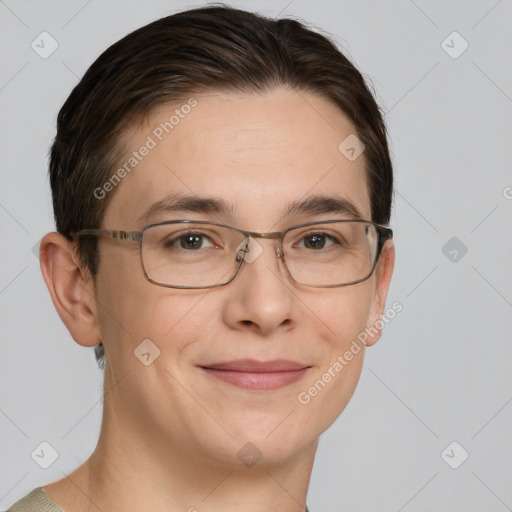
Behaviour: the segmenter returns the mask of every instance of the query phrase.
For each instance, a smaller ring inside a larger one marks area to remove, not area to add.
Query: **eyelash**
[[[210,235],[200,231],[189,230],[175,234],[173,237],[164,241],[164,247],[169,248],[174,247],[177,242],[184,238],[192,236],[197,236],[210,241],[212,245],[219,247],[222,245],[214,241]],[[347,242],[325,232],[317,231],[312,231],[310,232],[305,232],[298,235],[297,238],[301,244],[309,237],[318,236],[324,237],[334,245],[345,246]],[[187,250],[180,246],[179,249]]]

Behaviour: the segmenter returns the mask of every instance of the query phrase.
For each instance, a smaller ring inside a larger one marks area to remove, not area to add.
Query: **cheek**
[[[204,332],[213,328],[214,311],[205,311],[207,291],[175,290],[157,286],[138,276],[128,280],[122,279],[121,275],[135,275],[119,266],[110,273],[105,272],[100,278],[101,285],[98,290],[97,299],[99,306],[98,311],[101,335],[104,343],[119,371],[128,367],[139,366],[139,362],[134,357],[134,352],[144,340],[150,340],[156,346],[169,368],[174,367],[180,352],[193,341],[202,338]]]
[[[352,286],[333,290],[318,296],[317,300],[308,302],[316,326],[324,333],[322,346],[321,360],[314,372],[304,384],[296,398],[304,422],[310,422],[310,427],[320,433],[330,426],[345,408],[356,388],[363,364],[365,348],[357,338],[365,329],[371,308],[374,291],[372,281],[370,280]]]
[[[369,280],[346,287],[326,289],[304,301],[307,305],[313,321],[317,320],[319,328],[323,327],[332,348],[338,351],[343,349],[366,328],[373,304],[374,286],[373,280]]]
[[[168,289],[152,284],[144,277],[138,253],[134,251],[124,251],[107,248],[102,254],[97,280],[96,296],[98,307],[98,317],[103,343],[111,356],[111,360],[120,368],[137,362],[132,353],[143,340],[149,339],[161,350],[165,349],[171,337],[175,343],[180,339],[173,335],[181,328],[183,321],[201,299],[201,295],[192,296],[185,291]]]

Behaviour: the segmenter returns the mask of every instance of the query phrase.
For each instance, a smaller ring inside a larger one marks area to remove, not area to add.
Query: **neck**
[[[193,453],[188,448],[184,449],[142,422],[137,423],[124,416],[116,407],[115,402],[105,399],[101,433],[96,449],[88,460],[65,480],[45,487],[45,492],[65,509],[77,512],[117,512],[143,509],[171,512],[240,512],[261,512],[271,510],[278,512],[304,512],[308,487],[317,445],[316,441],[281,464],[266,465],[262,463],[247,468],[242,464],[231,464]]]

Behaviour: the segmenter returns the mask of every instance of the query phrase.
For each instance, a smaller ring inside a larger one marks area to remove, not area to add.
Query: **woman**
[[[42,239],[40,254],[42,272],[57,311],[77,344],[95,348],[99,365],[105,368],[103,422],[97,447],[87,461],[63,479],[38,488],[11,507],[11,511],[159,510],[218,511],[306,511],[306,497],[319,436],[335,421],[352,396],[360,374],[365,348],[379,339],[394,259],[392,233],[388,226],[392,197],[392,168],[382,116],[360,73],[329,39],[292,20],[275,20],[228,7],[216,6],[185,11],[156,21],[116,42],[95,61],[59,112],[57,135],[51,150],[50,175],[57,230]]]

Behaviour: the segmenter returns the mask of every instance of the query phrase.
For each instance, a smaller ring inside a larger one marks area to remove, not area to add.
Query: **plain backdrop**
[[[345,411],[320,440],[308,500],[312,512],[341,511],[512,511],[512,170],[512,0],[452,1],[366,1],[246,0],[230,4],[271,16],[301,18],[329,32],[367,78],[385,112],[397,180],[393,219],[397,257],[388,303],[400,302],[404,308],[386,327],[381,340],[368,351],[358,389]],[[58,318],[40,273],[36,250],[39,239],[54,227],[47,173],[47,152],[55,132],[56,114],[78,80],[101,52],[125,34],[159,17],[203,4],[178,1],[117,1],[109,0],[38,1],[2,0],[0,4],[0,219],[1,239],[0,292],[0,507],[2,511],[37,486],[62,478],[86,459],[96,445],[100,425],[102,377],[91,350],[76,345]],[[59,455],[48,469],[41,468],[30,455],[46,441]],[[45,59],[31,45],[42,38],[58,48]]]

